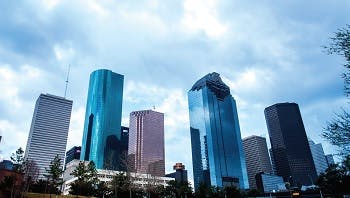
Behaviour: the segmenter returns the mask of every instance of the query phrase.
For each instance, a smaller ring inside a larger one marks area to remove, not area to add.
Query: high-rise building
[[[243,139],[243,148],[245,155],[247,170],[249,185],[250,189],[257,189],[257,187],[255,177],[256,174],[262,172],[269,174],[272,174],[272,169],[267,147],[266,138],[258,136],[252,135],[254,136],[250,136]]]
[[[192,155],[194,182],[195,189],[198,189],[200,182],[209,185],[213,185],[221,187],[235,185],[242,189],[249,188],[246,168],[245,157],[243,152],[241,136],[235,99],[230,95],[230,89],[221,79],[218,73],[213,72],[208,74],[196,82],[188,92],[189,111]]]
[[[334,159],[332,154],[327,154],[329,155],[325,155],[326,161],[329,168],[331,165],[335,164]]]
[[[28,139],[25,154],[25,159],[35,163],[39,171],[38,179],[45,179],[44,174],[46,174],[46,168],[49,168],[50,163],[58,154],[63,164],[65,153],[72,107],[72,101],[61,97],[48,94],[41,94],[36,102]]]
[[[73,147],[69,150],[66,152],[66,157],[65,164],[69,164],[68,163],[75,159],[80,159],[81,147],[82,146],[75,146]]]
[[[187,174],[187,170],[185,170],[185,165],[184,165],[181,163],[177,163],[173,166],[173,170],[175,170],[175,172],[164,175],[166,176],[164,177],[168,177],[175,178],[175,181],[179,183],[187,182],[188,180]]]
[[[123,87],[124,76],[105,69],[100,69],[91,73],[86,107],[85,120],[82,144],[81,155],[80,159],[86,161],[93,161],[96,165],[97,169],[121,170],[121,150],[122,146],[121,139],[121,121],[122,109]]]
[[[282,176],[284,180],[290,182],[292,186],[311,185],[315,181],[317,176],[316,171],[307,138],[304,126],[298,105],[295,103],[279,103],[268,107],[264,110],[267,127],[269,133],[273,155],[277,173],[277,175]]]
[[[164,114],[162,113],[151,110],[144,110],[140,111],[135,111],[130,113],[129,132],[129,148],[128,152],[131,163],[132,168],[135,172],[140,173],[145,173],[150,174],[154,176],[164,176],[165,172],[165,164],[164,157],[165,159],[164,146]]]
[[[325,172],[325,171],[328,167],[327,161],[324,153],[323,148],[321,143],[316,144],[311,140],[309,138],[309,144],[313,159],[317,174],[318,175]]]

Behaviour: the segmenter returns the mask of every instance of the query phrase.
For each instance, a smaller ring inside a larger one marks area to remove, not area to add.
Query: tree
[[[4,176],[2,180],[0,182],[0,197],[12,197],[10,198],[20,197],[23,188],[23,184],[22,180],[23,176],[21,173],[13,172],[8,175]],[[23,197],[23,194],[22,195]]]
[[[114,197],[128,197],[129,195],[129,191],[131,183],[129,177],[124,173],[122,172],[120,172],[115,175],[114,176],[111,182],[111,185]]]
[[[225,196],[227,198],[237,198],[242,197],[241,194],[240,190],[235,186],[227,186],[224,188]]]
[[[16,151],[14,154],[13,152],[10,158],[14,165],[13,170],[19,173],[23,173],[24,169],[23,171],[24,156],[24,152],[22,148],[20,146]]]
[[[341,195],[342,183],[343,171],[338,167],[339,166],[335,164],[333,165],[332,165],[327,169],[325,173],[321,173],[317,181],[318,186],[320,187],[323,193],[331,194],[335,196],[340,197]]]
[[[60,155],[56,155],[54,159],[51,161],[48,169],[46,169],[47,174],[45,176],[47,179],[49,188],[47,189],[49,193],[58,194],[60,193],[60,189],[59,187],[63,184],[62,175],[64,171],[63,172],[62,163],[62,159],[58,156]]]
[[[36,162],[33,160],[26,160],[23,164],[24,177],[23,186],[23,190],[24,192],[28,192],[28,189],[29,191],[31,185],[38,179],[39,173],[39,169]]]
[[[50,183],[46,180],[40,179],[36,181],[31,185],[30,184],[29,190],[30,192],[39,193],[45,193],[45,191],[47,187],[49,184]]]
[[[166,194],[170,197],[174,197],[179,198],[188,196],[192,195],[192,189],[189,182],[178,182],[174,180],[167,182],[167,187],[166,185],[165,190]]]
[[[340,155],[345,156],[350,155],[350,114],[343,109],[341,113],[337,114],[333,120],[327,123],[327,126],[322,134],[324,138],[325,138],[332,144],[338,147],[340,151]],[[350,25],[348,25],[344,28],[340,29],[335,33],[335,36],[330,38],[331,42],[329,46],[325,46],[326,51],[330,54],[336,54],[341,56],[345,58],[345,64],[343,65],[346,70],[342,75],[342,77],[344,80],[344,93],[349,99],[350,95]]]
[[[77,178],[73,183],[72,181],[71,187],[69,193],[75,195],[92,196],[96,194],[96,190],[98,183],[97,172],[96,167],[93,161],[90,161],[87,166],[83,161],[81,161],[78,166],[71,174],[72,175]]]

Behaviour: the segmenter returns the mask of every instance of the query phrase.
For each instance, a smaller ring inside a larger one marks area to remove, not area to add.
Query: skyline
[[[174,163],[181,162],[189,168],[191,164],[191,156],[181,155],[190,151],[190,138],[187,99],[186,94],[196,80],[208,73],[215,71],[221,74],[223,81],[229,85],[232,95],[236,99],[242,138],[255,134],[268,136],[263,111],[265,107],[280,102],[295,102],[299,104],[307,135],[317,143],[322,142],[326,154],[333,153],[334,149],[319,135],[325,125],[341,107],[347,104],[343,91],[343,80],[340,78],[343,60],[338,56],[325,54],[321,46],[327,44],[334,31],[348,23],[350,3],[346,0],[329,3],[314,1],[287,1],[283,3],[270,1],[258,1],[254,3],[231,1],[208,1],[204,2],[191,0],[174,2],[146,1],[135,4],[123,2],[99,1],[73,1],[53,1],[27,3],[0,2],[2,8],[8,7],[0,15],[0,89],[3,93],[0,97],[0,130],[3,137],[0,147],[1,153],[6,159],[20,146],[24,149],[29,132],[31,119],[35,104],[35,100],[42,92],[63,96],[68,65],[71,65],[70,80],[66,97],[74,102],[68,140],[67,149],[81,144],[89,77],[90,73],[97,69],[106,68],[125,76],[122,125],[127,126],[130,112],[143,109],[151,109],[154,105],[157,111],[165,113],[165,138],[166,172],[170,172]],[[190,177],[192,170],[188,168]]]

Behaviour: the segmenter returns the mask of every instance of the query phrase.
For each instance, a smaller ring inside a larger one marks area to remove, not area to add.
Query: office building
[[[165,176],[165,167],[164,138],[164,114],[162,113],[151,110],[143,110],[141,111],[135,111],[130,113],[129,132],[129,148],[128,153],[132,168],[135,172],[139,173],[143,173],[150,174],[154,176]]]
[[[67,164],[73,160],[76,159],[80,160],[81,146],[75,146],[73,147],[69,150],[66,153],[66,157],[65,164]]]
[[[257,189],[255,177],[256,174],[260,172],[264,172],[268,174],[272,174],[272,167],[270,162],[270,158],[268,152],[267,144],[266,142],[266,138],[258,136],[252,135],[254,136],[250,136],[243,139],[243,148],[245,155],[247,170],[249,185],[250,189]]]
[[[230,89],[221,79],[218,73],[213,72],[198,80],[188,92],[188,96],[190,124],[194,184],[196,190],[201,182],[207,185],[214,185],[220,187],[234,185],[242,189],[249,188],[245,161],[245,157],[243,151],[240,129],[237,112],[236,103],[230,93]]]
[[[177,163],[173,166],[173,170],[175,170],[175,172],[171,173],[165,175],[165,177],[169,177],[174,178],[176,182],[181,183],[186,182],[188,181],[187,170],[185,170],[185,165],[184,165],[181,163]]]
[[[271,143],[272,151],[277,173],[277,175],[282,176],[284,180],[290,182],[292,186],[312,185],[316,179],[317,175],[308,141],[299,108],[296,103],[279,103],[265,108],[264,112]]]
[[[318,175],[325,172],[325,171],[328,167],[327,161],[324,153],[323,148],[321,143],[316,144],[311,140],[309,138],[309,144],[313,159],[317,174]]]
[[[31,161],[35,163],[39,171],[38,179],[45,179],[44,174],[46,174],[46,169],[49,168],[50,162],[58,155],[62,162],[64,162],[65,151],[66,147],[69,128],[72,106],[72,101],[61,97],[48,94],[41,94],[36,102],[28,139],[25,154],[25,160]]]
[[[329,155],[325,155],[326,160],[327,164],[328,168],[329,167],[334,164],[335,164],[334,159],[332,154],[327,154]]]
[[[121,150],[122,146],[121,139],[121,121],[122,109],[123,87],[124,76],[113,72],[109,70],[101,69],[102,70],[97,70],[91,73],[90,78],[88,94],[86,108],[84,128],[81,152],[81,156],[80,159],[86,161],[94,161],[96,168],[100,169],[121,170]]]
[[[287,190],[285,186],[285,184],[282,177],[280,176],[270,174],[266,174],[266,173],[261,172],[257,174],[256,173],[255,179],[256,177],[256,183],[257,189],[261,192],[270,193],[272,192],[285,191]]]

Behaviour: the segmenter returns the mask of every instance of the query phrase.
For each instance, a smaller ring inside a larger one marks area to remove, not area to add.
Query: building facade
[[[287,190],[285,186],[285,184],[282,177],[280,176],[269,174],[267,174],[262,172],[257,174],[256,175],[256,183],[257,189],[261,192],[270,193],[272,192],[285,191]]]
[[[196,190],[201,182],[209,185],[213,185],[221,187],[226,186],[235,185],[242,189],[249,188],[246,168],[245,157],[243,152],[241,136],[235,100],[231,95],[229,87],[222,81],[218,73],[213,72],[198,80],[188,92],[188,96],[190,123],[191,142],[193,167],[194,185]]]
[[[275,166],[276,166],[277,175],[282,176],[284,180],[290,182],[292,186],[310,185],[313,184],[316,179],[317,175],[308,141],[299,108],[296,103],[279,103],[268,107],[264,110],[267,127],[269,133]]]
[[[14,164],[13,165],[12,161],[8,160],[4,160],[0,162],[0,170],[3,169],[9,170],[13,170]]]
[[[321,143],[316,144],[311,140],[309,140],[309,144],[313,159],[317,174],[318,175],[325,172],[325,171],[328,167],[327,161],[325,156],[323,148]]]
[[[270,158],[272,169],[272,174],[276,175],[277,173],[276,166],[274,160],[272,149],[271,147],[269,150]]]
[[[334,159],[332,154],[327,154],[329,155],[325,155],[326,161],[329,168],[331,165],[335,164]]]
[[[164,114],[162,113],[151,110],[143,110],[141,111],[135,111],[130,113],[129,132],[129,148],[128,153],[129,159],[131,163],[132,168],[135,172],[140,173],[150,174],[154,176],[165,176],[165,167],[164,136]]]
[[[94,161],[98,169],[121,170],[120,164],[121,152],[121,121],[122,109],[123,87],[124,76],[113,72],[109,70],[101,69],[102,70],[97,70],[91,73],[90,78],[87,101],[83,136],[81,154],[80,159],[86,161]]]
[[[25,160],[31,161],[35,163],[39,172],[38,179],[45,179],[44,174],[46,174],[46,168],[49,168],[50,162],[58,155],[63,163],[64,159],[70,121],[72,106],[72,101],[61,97],[48,94],[41,94],[36,102],[28,139],[25,154]]]
[[[173,170],[175,170],[175,172],[167,174],[164,176],[174,178],[176,182],[181,183],[187,182],[188,181],[187,170],[185,170],[185,165],[184,165],[181,163],[177,163],[173,166]]]
[[[66,157],[65,164],[66,164],[70,162],[75,159],[79,159],[78,160],[80,159],[81,147],[82,146],[75,146],[73,147],[69,150],[66,152]]]
[[[258,136],[252,135],[254,136],[250,136],[243,139],[243,148],[245,155],[247,170],[249,185],[250,189],[257,189],[255,177],[256,174],[260,172],[264,172],[268,174],[272,174],[273,173],[267,146],[266,139],[266,138]]]

